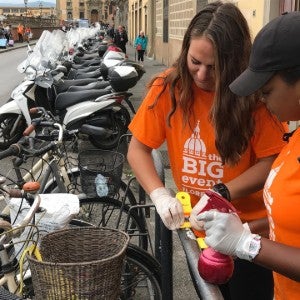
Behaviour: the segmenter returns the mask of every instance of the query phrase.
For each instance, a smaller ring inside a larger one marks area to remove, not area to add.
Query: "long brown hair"
[[[169,85],[172,107],[167,118],[168,125],[178,105],[182,109],[185,123],[188,124],[194,102],[194,98],[192,86],[193,80],[189,72],[187,64],[187,56],[189,49],[191,40],[203,37],[208,38],[214,46],[215,58],[215,96],[214,103],[210,112],[210,119],[214,127],[215,133],[215,143],[223,162],[233,165],[239,162],[241,156],[247,148],[250,140],[254,132],[254,121],[252,116],[258,102],[257,97],[249,96],[247,99],[239,97],[233,94],[228,87],[230,83],[244,71],[248,65],[249,58],[252,44],[249,29],[246,20],[238,8],[234,4],[217,1],[207,5],[193,17],[184,36],[181,52],[172,69],[166,76],[164,80],[164,86],[161,92],[162,94]],[[175,90],[179,90],[179,100],[175,96]],[[149,86],[151,86],[157,78],[157,77],[151,81]],[[161,95],[160,93],[155,100],[154,105]]]

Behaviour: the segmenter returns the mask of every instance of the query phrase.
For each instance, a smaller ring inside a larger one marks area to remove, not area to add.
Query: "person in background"
[[[20,43],[23,43],[24,39],[23,41],[23,37],[25,30],[25,28],[23,24],[19,23],[18,28],[17,26],[18,40]]]
[[[125,29],[124,26],[120,25],[119,27],[118,25],[118,29],[115,33],[114,40],[115,45],[118,47],[126,54],[126,45],[128,41],[128,37]]]
[[[8,44],[10,39],[11,41],[13,39],[12,30],[12,25],[10,24],[8,24],[6,28],[7,32],[7,40]]]
[[[182,206],[178,200],[172,196],[157,174],[151,155],[152,149],[157,149],[166,141],[173,177],[178,191],[189,192],[194,207],[207,189],[214,189],[231,201],[241,213],[244,222],[256,221],[251,224],[254,232],[261,233],[260,220],[267,217],[261,190],[274,160],[285,144],[281,137],[288,128],[276,119],[256,96],[241,98],[232,93],[227,85],[245,70],[248,64],[251,46],[251,39],[247,22],[240,10],[234,4],[217,1],[207,5],[193,17],[184,36],[180,55],[171,68],[156,76],[149,84],[150,88],[129,127],[133,135],[128,150],[128,160],[139,182],[150,196],[160,217],[167,228],[173,230],[180,227],[184,219]],[[225,299],[244,300],[250,299],[273,300],[273,283],[272,272],[262,267],[237,259],[232,279],[220,288]],[[191,215],[191,224],[196,224]],[[192,214],[196,213],[193,208]]]
[[[3,26],[2,22],[0,22],[0,39],[5,39],[5,33],[4,24]]]
[[[30,27],[28,26],[26,26],[24,36],[25,34],[25,39],[27,42],[28,43],[29,43],[32,36],[32,32]]]
[[[144,33],[144,31],[140,31],[139,35],[136,38],[134,43],[134,47],[135,47],[138,54],[138,63],[139,61],[142,65],[143,66],[144,59],[144,55],[147,47],[148,40]]]
[[[107,32],[107,35],[113,39],[114,39],[115,35],[115,30],[114,25],[109,25],[106,34]]]
[[[208,211],[200,214],[198,218],[204,225],[206,232],[206,243],[221,253],[236,256],[246,261],[274,270],[275,294],[275,300],[294,300],[300,298],[300,211],[298,210],[300,197],[300,128],[285,136],[289,138],[288,143],[274,162],[264,187],[264,201],[267,209],[269,223],[265,226],[271,229],[269,238],[259,236],[243,226],[242,222],[236,214],[227,214],[214,211]],[[243,97],[244,101],[248,101],[247,96],[259,92],[262,101],[271,112],[275,114],[280,121],[300,121],[300,39],[295,38],[300,34],[300,12],[293,12],[277,17],[262,28],[255,38],[248,68],[230,85],[231,90],[238,95]]]

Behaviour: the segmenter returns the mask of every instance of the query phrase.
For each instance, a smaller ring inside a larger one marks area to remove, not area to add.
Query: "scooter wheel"
[[[26,125],[26,121],[24,117],[25,116],[21,116],[18,114],[11,113],[9,114],[0,114],[0,149],[3,150],[7,149],[9,146],[19,141],[20,139],[23,135],[23,133],[27,126]]]
[[[112,150],[116,148],[118,146],[121,136],[127,132],[127,126],[124,127],[124,124],[119,120],[115,120],[113,127],[108,129],[113,130],[113,134],[106,138],[100,138],[96,136],[89,136],[90,142],[96,147],[100,149],[107,150]]]

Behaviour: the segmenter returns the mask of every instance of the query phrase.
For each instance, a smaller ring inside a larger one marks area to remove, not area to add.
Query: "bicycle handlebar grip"
[[[23,185],[23,189],[24,191],[29,193],[33,193],[37,192],[40,188],[40,183],[38,182],[28,182]]]
[[[25,130],[24,129],[23,136],[29,136],[31,132],[32,133],[35,129],[37,127],[33,124],[29,125]]]
[[[35,114],[39,112],[39,109],[36,107],[34,107],[29,110],[30,114]]]
[[[43,154],[52,149],[56,146],[55,142],[50,142],[49,144],[44,147],[40,149],[35,151],[34,154],[35,155],[37,155],[38,156]]]
[[[21,152],[21,146],[18,144],[12,144],[8,149],[0,152],[0,160],[10,156],[17,155]]]
[[[10,189],[9,188],[8,193],[10,196],[11,197],[18,198],[22,198],[23,194],[22,195],[22,190],[18,189]]]

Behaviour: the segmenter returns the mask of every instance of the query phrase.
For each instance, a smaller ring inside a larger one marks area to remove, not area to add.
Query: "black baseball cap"
[[[229,87],[231,91],[239,96],[247,96],[254,93],[270,80],[276,71],[288,69],[295,67],[300,66],[300,11],[295,12],[286,13],[274,19],[264,26],[257,35],[254,41],[250,56],[249,66],[244,72],[231,83]]]

